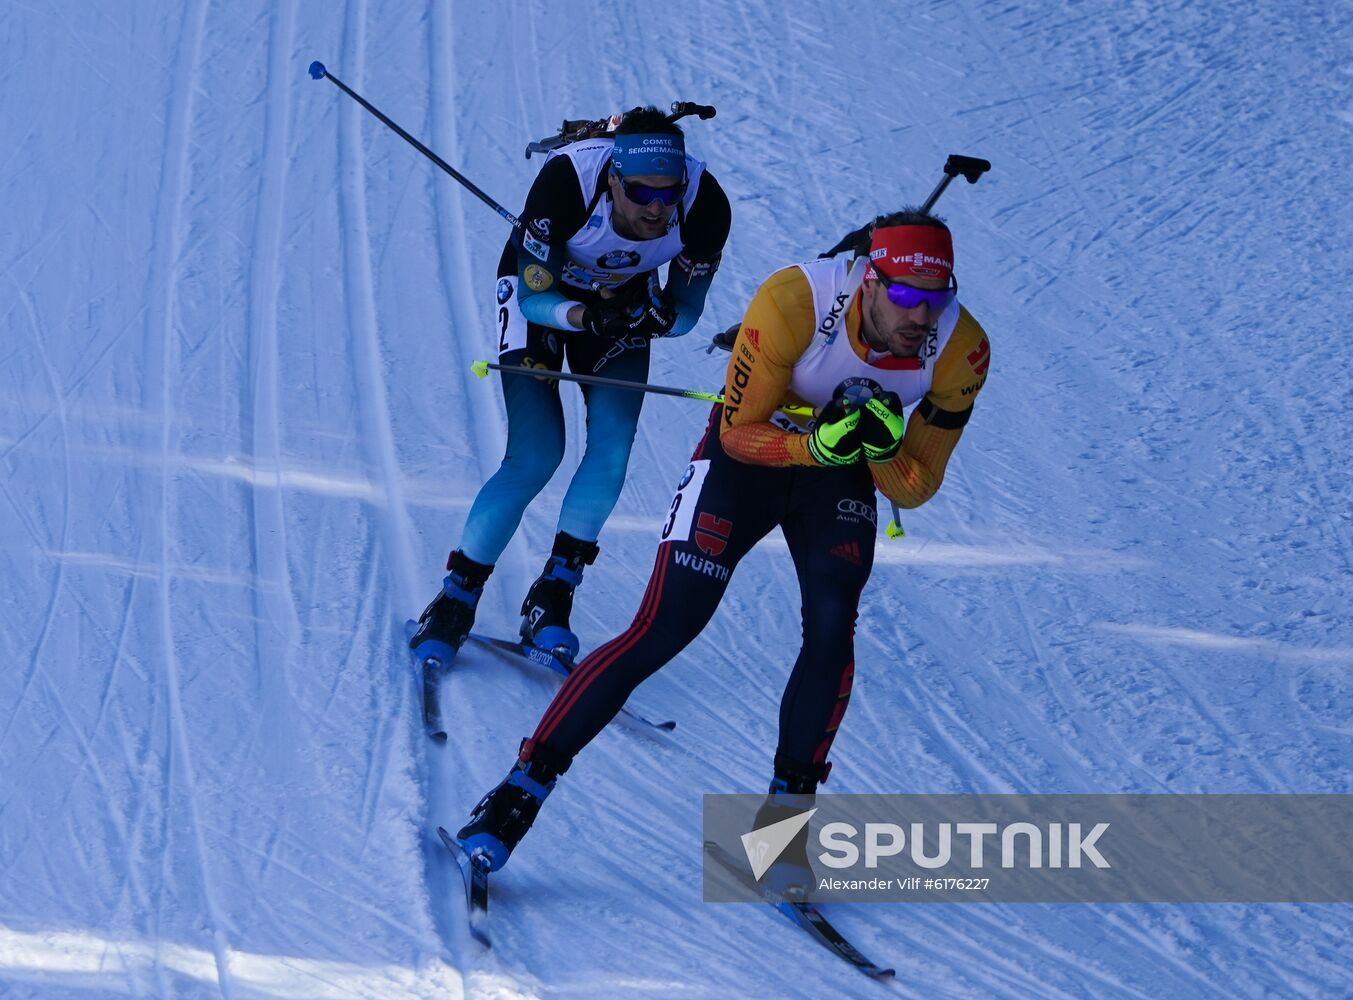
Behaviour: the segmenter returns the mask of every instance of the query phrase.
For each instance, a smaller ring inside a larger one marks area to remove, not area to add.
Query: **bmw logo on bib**
[[[640,263],[641,257],[639,253],[629,250],[611,250],[599,257],[597,263],[599,267],[609,270],[617,270],[635,267]]]
[[[499,279],[496,288],[496,297],[498,304],[502,305],[510,299],[513,293],[513,284],[508,278],[504,277]]]

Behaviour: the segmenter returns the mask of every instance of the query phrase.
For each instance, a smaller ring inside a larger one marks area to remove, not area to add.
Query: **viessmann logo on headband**
[[[881,269],[885,277],[897,279],[909,276],[928,278],[948,278],[953,272],[954,251],[951,237],[948,230],[932,226],[910,225],[898,225],[877,229],[871,238],[870,259],[875,268]]]
[[[943,258],[928,255],[918,251],[908,254],[890,256],[887,248],[878,248],[870,253],[870,261],[881,259],[887,257],[890,264],[899,265],[908,265],[914,268],[920,268],[930,266],[937,266],[951,271],[953,267],[952,262]]]

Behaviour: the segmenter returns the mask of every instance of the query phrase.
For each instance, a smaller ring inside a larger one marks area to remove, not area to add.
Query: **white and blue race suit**
[[[724,192],[702,162],[686,157],[687,189],[666,233],[653,240],[633,241],[615,232],[607,177],[612,141],[596,138],[554,150],[529,191],[522,214],[524,229],[514,231],[504,248],[493,295],[500,363],[561,371],[566,359],[571,372],[642,382],[648,378],[649,337],[603,340],[568,323],[566,315],[572,305],[597,302],[600,287],[624,296],[668,264],[665,290],[677,313],[670,337],[687,333],[698,321],[731,226],[731,208]],[[501,466],[479,491],[468,517],[460,549],[472,560],[494,564],[515,532],[528,505],[552,477],[564,454],[565,430],[558,380],[502,375],[508,419],[508,442]],[[601,386],[582,386],[587,412],[586,451],[563,500],[557,529],[585,542],[596,540],[622,489],[644,393]]]

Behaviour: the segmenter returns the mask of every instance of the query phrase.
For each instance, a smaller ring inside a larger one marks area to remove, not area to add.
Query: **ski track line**
[[[513,84],[512,93],[516,95],[518,122],[523,123],[534,121],[536,109],[546,106],[545,85],[543,79],[542,66],[538,64],[523,73],[522,61],[516,57],[519,51],[537,53],[541,51],[535,16],[522,16],[523,5],[511,4],[506,7],[506,13],[513,23],[510,37],[524,38],[526,43],[522,48],[510,47],[502,53],[511,62]],[[528,85],[534,94],[534,103],[528,103],[526,96]],[[587,112],[577,112],[585,116]]]
[[[102,706],[89,734],[82,732],[79,721],[70,710],[51,679],[44,676],[44,684],[66,720],[68,731],[78,745],[85,767],[93,775],[102,803],[117,803],[119,799],[110,785],[99,755],[91,740],[101,724]],[[135,862],[122,865],[118,875],[120,883],[112,916],[108,921],[109,926],[134,928],[137,915],[148,912],[150,896],[140,876],[140,866]],[[134,859],[133,838],[121,813],[115,807],[103,810],[104,822],[111,828],[116,840],[110,851],[105,841],[98,842],[106,857]],[[132,983],[140,983],[145,974],[144,970],[132,964],[120,946],[114,949],[123,972]],[[69,797],[76,791],[76,783],[72,780],[61,799],[61,811],[70,814]],[[140,816],[131,817],[137,834],[141,828]]]
[[[271,483],[265,473],[249,490],[253,570],[264,585],[251,587],[254,637],[253,662],[260,683],[261,716],[268,719],[272,737],[263,739],[286,784],[297,768],[296,737],[307,729],[298,723],[294,698],[288,679],[293,650],[299,648],[301,627],[290,584],[288,537],[281,467],[278,309],[282,268],[281,253],[284,225],[284,202],[290,162],[287,151],[290,124],[291,54],[294,47],[296,1],[271,11],[265,75],[259,100],[266,106],[251,266],[247,278],[247,339],[243,359],[246,399],[241,400],[242,418],[248,422],[255,468],[272,472]]]
[[[141,527],[148,534],[157,527],[158,569],[156,603],[168,709],[168,739],[163,803],[161,872],[163,880],[157,903],[155,972],[162,996],[173,995],[168,972],[161,959],[159,933],[162,929],[167,886],[173,883],[173,852],[167,848],[174,828],[175,785],[181,780],[191,840],[215,961],[218,985],[225,1000],[232,1000],[235,991],[228,963],[229,947],[198,811],[198,797],[182,697],[173,626],[171,539],[175,510],[173,482],[174,454],[171,437],[176,416],[171,389],[174,362],[176,289],[183,243],[183,219],[190,186],[193,115],[196,95],[205,90],[199,81],[208,0],[198,0],[185,12],[171,75],[164,151],[155,220],[155,249],[149,272],[148,301],[152,303],[147,319],[145,392],[157,394],[160,420],[160,490],[158,519]]]
[[[731,5],[741,24],[741,30],[728,33],[734,37],[761,40],[769,29],[776,29],[782,22],[781,12],[772,3],[762,1],[759,10],[744,2]],[[756,52],[761,58],[743,59],[741,64],[744,71],[748,68],[754,70],[763,82],[762,88],[754,88],[757,92],[767,95],[778,95],[782,93],[781,82],[772,73],[764,54],[770,53],[772,60],[778,53],[777,47],[773,44],[745,50],[744,56]],[[783,145],[783,134],[772,130],[769,137],[776,145]],[[773,153],[769,160],[774,164],[775,158]],[[798,64],[792,63],[796,69]]]
[[[432,177],[432,202],[436,211],[436,242],[444,295],[447,302],[451,329],[446,332],[455,367],[451,374],[467,374],[471,362],[484,352],[494,355],[497,341],[490,343],[486,331],[490,328],[481,304],[486,296],[477,293],[472,277],[471,255],[462,226],[454,223],[472,211],[492,212],[465,192],[456,181],[437,172]],[[449,162],[461,161],[456,110],[460,105],[461,91],[457,71],[458,62],[451,13],[445,4],[432,4],[428,57],[429,113],[433,147]],[[495,469],[507,443],[502,407],[495,401],[495,406],[471,408],[466,414],[466,426],[474,438],[474,452],[481,481]]]
[[[430,179],[430,199],[435,215],[435,244],[441,295],[446,303],[448,327],[432,333],[444,340],[451,362],[442,378],[453,381],[449,400],[471,447],[474,463],[462,472],[475,473],[481,484],[496,470],[506,449],[507,436],[500,375],[491,387],[468,375],[470,362],[482,357],[496,360],[498,340],[490,312],[488,289],[475,288],[473,261],[476,255],[493,259],[496,274],[497,239],[506,237],[506,229],[488,228],[484,246],[469,246],[464,219],[495,214],[450,178],[435,170]],[[458,46],[453,14],[446,4],[431,5],[428,60],[430,147],[475,179],[476,163],[465,151],[473,148],[463,140],[462,128],[473,134],[474,125],[464,125],[467,103],[473,103],[481,92],[461,79],[465,42]],[[542,503],[550,492],[547,488],[527,512],[511,543],[499,558],[493,582],[480,607],[481,619],[488,621],[497,613],[499,602],[517,600],[536,576],[529,550],[524,543],[531,519],[549,508]],[[459,812],[464,794],[473,790],[449,787],[445,768],[433,765],[429,771],[431,808],[454,801]],[[497,53],[511,64],[500,72],[518,82],[533,71],[521,71],[516,49]],[[515,214],[525,199],[498,186],[487,192]],[[443,568],[435,549],[418,561],[420,581]],[[535,30],[535,24],[519,25],[516,5],[508,5],[501,13],[515,33]],[[534,120],[522,88],[514,87],[520,121]],[[442,535],[425,537],[425,545],[438,546],[456,539]],[[406,607],[410,618],[422,609],[426,596]],[[430,373],[420,371],[417,377],[426,381]],[[565,402],[565,420],[569,422],[569,404]],[[446,524],[444,514],[433,523]],[[578,458],[571,450],[565,460]]]
[[[361,141],[366,112],[354,103],[340,111],[339,141],[340,187],[339,213],[343,232],[343,277],[350,332],[349,348],[357,391],[361,446],[367,468],[378,470],[385,501],[374,508],[386,560],[371,559],[372,564],[382,566],[390,576],[384,614],[373,614],[372,621],[385,623],[374,632],[387,641],[373,643],[365,669],[370,670],[370,658],[383,663],[399,653],[405,609],[413,606],[417,589],[411,525],[405,503],[384,372],[366,198],[366,172]],[[340,46],[355,90],[363,91],[366,70],[368,9],[365,0],[348,5]],[[391,710],[406,719],[414,710],[416,692],[412,683],[393,685]],[[429,927],[437,928],[430,892],[422,897],[423,917]],[[405,727],[406,738],[413,739],[412,727]],[[416,755],[414,742],[408,742],[409,752]],[[393,743],[385,748],[388,754],[396,751]],[[378,683],[390,675],[381,670]],[[359,654],[355,644],[349,655]],[[439,947],[447,947],[438,935]]]
[[[44,685],[54,703],[64,717],[71,737],[78,747],[84,766],[92,773],[95,783],[102,794],[102,801],[110,803],[117,801],[110,787],[99,755],[95,752],[90,735],[82,731],[79,719],[70,709],[54,681],[44,676]],[[109,810],[107,816],[122,848],[117,854],[124,857],[129,857],[127,832],[119,814],[114,810]],[[76,788],[74,782],[63,788],[61,799],[63,807]],[[129,865],[124,877],[134,877],[135,867]]]
[[[970,3],[960,4],[966,18],[1019,98],[1064,182],[1090,220],[1097,228],[1097,236],[1103,236],[1109,243],[1117,259],[1131,259],[1131,255],[1125,253],[1112,227],[1106,225],[1098,210],[1087,197],[1077,178],[1065,168],[1062,158],[1043,124],[1041,115],[1036,113],[1028,96],[1018,87],[1008,65],[982,25],[974,15]],[[1227,732],[1210,712],[1205,709],[1195,686],[1179,679],[1180,686],[1184,688],[1202,717],[1219,733]],[[1281,787],[1272,771],[1255,760],[1247,759],[1246,764],[1252,775],[1264,775],[1272,787]],[[1166,103],[1150,112],[1154,115],[1176,101],[1189,87],[1172,93]],[[1110,324],[1127,305],[1120,304],[1106,322]],[[1160,481],[1149,473],[1143,474],[1154,482]]]
[[[465,919],[451,915],[467,906],[456,890],[461,883],[460,873],[433,830],[434,822],[470,791],[450,779],[445,755],[427,747],[422,770],[426,780],[426,820],[421,843],[430,918],[441,945],[455,967],[467,978],[486,963],[471,958],[477,945],[471,941]],[[458,182],[436,171],[429,181],[437,258],[437,269],[450,327],[445,333],[454,372],[466,373],[483,339],[482,324],[477,322],[469,253],[460,223],[469,204]],[[457,55],[449,5],[433,3],[428,22],[425,77],[429,88],[427,115],[431,147],[450,163],[460,160],[455,116],[460,94],[456,79]],[[474,442],[473,451],[481,481],[485,471],[485,456],[504,453],[507,432],[479,415],[483,411],[499,421],[497,402],[492,409],[466,408],[465,425]],[[414,618],[422,605],[408,604],[409,615]],[[420,682],[415,670],[408,671],[414,687]],[[426,746],[427,738],[419,725],[417,737]],[[444,677],[439,695],[445,697],[448,678]]]
[[[1146,1000],[1154,995],[1145,989],[1125,982],[1120,975],[1096,962],[1087,963],[1085,957],[1077,954],[1038,928],[1027,928],[1021,924],[1018,904],[1007,904],[1006,909],[1017,910],[1016,916],[977,909],[972,915],[976,923],[984,926],[984,934],[969,936],[972,954],[982,954],[989,959],[995,956],[991,944],[993,938],[1005,938],[1004,954],[1014,954],[1029,946],[1066,980],[1058,992],[1069,998],[1103,995],[1097,991],[1087,993],[1085,979],[1091,980],[1096,986],[1115,995],[1137,997]],[[1008,958],[1002,963],[1018,971],[1021,990],[1015,994],[1023,996],[1040,995],[1049,987],[1043,975],[1042,963],[1035,960],[1029,962],[1027,967],[1015,965]],[[944,920],[936,918],[934,930],[938,937],[945,933]]]
[[[1029,607],[1020,591],[1018,579],[1012,576],[1007,578],[1005,588],[1018,613],[1018,620],[1025,633],[1035,663],[1040,667],[1046,695],[1061,710],[1062,718],[1058,727],[1062,736],[1072,736],[1071,740],[1058,740],[1054,745],[1044,744],[1044,751],[1056,746],[1061,766],[1056,770],[1063,775],[1088,775],[1094,773],[1094,761],[1081,750],[1074,736],[1078,721],[1091,717],[1091,711],[1080,692],[1077,679],[1070,671],[1060,650],[1053,655],[1034,626]],[[1060,676],[1061,684],[1052,683],[1054,670]],[[1003,676],[998,676],[998,682],[1010,689]],[[1013,695],[1018,702],[1018,692],[1011,691]]]
[[[1211,700],[1200,689],[1202,685],[1192,680],[1195,671],[1184,669],[1174,671],[1172,678],[1180,691],[1196,709],[1195,722],[1203,721],[1210,727],[1218,744],[1235,746],[1235,730],[1218,719],[1218,711],[1211,708]],[[1245,790],[1253,792],[1258,785],[1264,794],[1278,793],[1287,787],[1274,770],[1265,763],[1263,755],[1247,747],[1243,755],[1231,755],[1228,762],[1236,765],[1236,772],[1246,772],[1251,783]],[[1222,710],[1228,718],[1234,713],[1228,706]]]
[[[1008,754],[994,750],[990,739],[981,731],[983,727],[973,719],[970,712],[964,712],[962,699],[951,684],[946,684],[943,692],[935,690],[934,681],[917,673],[915,684],[909,688],[908,699],[915,708],[915,716],[928,724],[931,737],[937,744],[949,747],[949,754],[935,754],[941,761],[946,762],[961,779],[988,794],[1019,794],[1029,774],[1021,768],[1015,768],[1017,776],[1013,781],[1008,766],[997,770],[985,762],[996,760],[1014,763]]]
[[[1114,259],[1132,261],[1136,256],[1122,245],[1114,227],[1107,224],[1097,207],[1088,199],[1079,179],[1067,169],[1063,158],[1043,122],[1043,116],[1036,111],[1028,92],[1013,74],[1001,48],[994,43],[984,21],[974,13],[972,0],[961,0],[957,5],[973,34],[987,51],[991,61],[1005,79],[1011,93],[1023,108],[1030,124],[1037,133],[1065,187],[1069,189],[1095,231],[1090,237],[1090,243],[1101,237],[1112,247]],[[1124,300],[1113,306],[1103,325],[1110,328],[1131,306],[1131,302]],[[1066,225],[1066,220],[1060,217],[1048,225],[1043,231],[1055,231]],[[1074,256],[1084,261],[1089,243]],[[1050,197],[1057,189],[1046,187],[1040,197]]]
[[[811,127],[799,129],[799,156],[795,157],[797,180],[789,189],[803,191],[811,187],[815,209],[809,217],[834,219],[846,216],[856,192],[831,186],[823,180],[830,175],[818,169],[822,158],[810,149],[807,136],[831,135],[840,131],[847,119],[843,108],[830,106],[826,101],[813,101],[822,111],[824,116],[814,122],[810,117]],[[807,19],[790,14],[784,19],[791,44],[786,48],[803,54],[790,64],[795,70],[804,65],[836,67],[835,46],[840,37],[822,30],[815,10]],[[786,95],[788,106],[806,109],[807,102],[798,91],[799,73],[791,71],[779,82],[793,88],[793,93]],[[850,125],[856,135],[844,143],[860,142],[858,121],[850,120]],[[773,20],[777,13],[773,5],[767,4],[763,15]],[[812,224],[804,227],[805,236],[818,231]],[[773,92],[785,94],[785,86],[780,86]],[[830,236],[833,245],[838,237]]]
[[[72,245],[70,240],[57,238],[64,236],[66,229],[79,214],[79,209],[71,208],[59,222],[48,230],[21,253],[14,257],[7,268],[0,274],[0,278],[11,277],[22,262],[49,243],[48,253],[40,258],[33,269],[34,273],[40,272],[49,255]],[[4,314],[0,314],[0,320],[7,320],[10,310],[6,310]]]
[[[1345,569],[1353,565],[1353,541],[1339,520],[1340,512],[1346,511],[1347,500],[1337,495],[1337,491],[1330,489],[1327,475],[1312,457],[1310,448],[1306,443],[1306,433],[1300,422],[1288,407],[1276,407],[1289,429],[1289,439],[1306,469],[1313,487],[1323,502],[1321,506],[1328,514],[1325,521],[1338,543]]]
[[[0,177],[7,176],[14,161],[21,153],[30,149],[29,142],[39,125],[41,119],[35,117],[30,120],[27,130],[11,147],[11,153],[0,164]],[[8,269],[5,274],[10,274]]]
[[[92,774],[105,802],[114,801],[106,775],[91,741],[101,725],[118,665],[116,661],[106,680],[100,703],[87,733],[81,730],[80,722],[41,665],[41,652],[50,634],[57,604],[64,585],[65,560],[58,560],[57,575],[52,587],[51,598],[34,650],[32,665],[12,713],[0,738],[2,743],[24,702],[33,680],[42,674],[43,687],[67,721],[69,732],[77,744],[86,767]],[[66,393],[44,346],[47,336],[30,296],[16,280],[17,303],[23,306],[36,337],[34,345],[50,387],[55,406],[23,436],[28,437],[46,422],[46,418],[55,413],[60,424],[62,465],[64,470],[62,525],[59,551],[67,550],[70,524],[71,467],[70,462],[70,428]],[[130,905],[135,912],[144,912],[147,896],[135,865],[124,867],[119,895],[120,913],[126,914]],[[121,849],[118,855],[130,857],[128,832],[117,811],[109,811],[108,818]],[[61,800],[64,806],[74,785]],[[124,960],[123,969],[131,977],[131,971]],[[30,533],[36,541],[36,527],[30,527]],[[77,381],[83,383],[87,373]]]
[[[82,387],[94,373],[105,369],[103,362],[105,357],[121,340],[130,328],[142,320],[148,309],[144,305],[134,313],[97,353],[92,354],[84,353],[81,358],[87,362],[84,372],[76,376],[66,387],[69,394]],[[52,411],[44,413],[29,427],[0,452],[1,462],[21,446],[53,416]]]
[[[898,940],[904,941],[909,955],[897,964],[913,967],[906,973],[899,967],[899,980],[911,985],[919,981],[920,965],[942,969],[970,964],[972,955],[981,955],[987,966],[969,973],[965,982],[945,984],[948,996],[972,996],[975,983],[985,987],[989,996],[1056,996],[1069,998],[1087,995],[1074,975],[1078,972],[1126,995],[1145,996],[1105,970],[1066,962],[1065,950],[1046,938],[1041,928],[1025,926],[1017,907],[1007,904],[990,913],[988,908],[963,906],[955,915],[946,914],[947,907],[910,906],[891,908],[897,919],[866,925],[878,946],[871,941],[863,950],[884,952]],[[1047,979],[1037,955],[1048,960],[1048,965],[1064,973],[1055,985]],[[849,929],[856,918],[854,914],[841,918],[843,929]],[[1014,947],[999,949],[992,945],[1002,938]],[[926,983],[923,996],[940,987]],[[857,930],[856,935],[863,942],[866,936]]]
[[[63,475],[62,518],[60,550],[67,550],[70,527],[70,512],[71,476],[69,430],[66,408],[66,398],[57,373],[43,345],[46,338],[41,319],[27,291],[14,279],[17,300],[23,305],[33,333],[33,344],[52,392],[59,424]],[[65,560],[57,560],[55,577],[51,585],[50,595],[25,676],[13,709],[0,734],[0,746],[4,742],[35,680],[44,670],[40,656],[52,632],[60,596],[65,586]],[[35,542],[39,542],[35,524],[28,529]],[[14,503],[7,489],[5,494],[18,512],[26,509]],[[54,695],[56,686],[50,685]]]
[[[242,851],[263,860],[268,868],[275,867],[289,876],[314,888],[319,895],[346,904],[364,912],[374,921],[393,931],[398,939],[415,948],[419,942],[417,935],[409,926],[379,907],[358,896],[346,895],[336,890],[331,881],[323,881],[277,857],[276,853],[281,835],[280,831],[273,831],[264,849],[241,840],[228,831],[209,827],[209,831],[223,840],[233,844]],[[350,874],[355,882],[360,880],[366,869],[355,867],[341,870],[344,874]],[[286,924],[289,919],[279,919],[278,924]]]
[[[155,776],[155,769],[146,762],[154,753],[147,733],[127,725],[120,715],[115,720],[123,763],[131,786],[135,786],[137,777],[143,775],[148,786]],[[135,893],[135,903],[126,914],[124,926],[131,929],[129,936],[144,933],[137,920],[152,911],[152,893],[141,873],[141,858],[129,850],[126,857],[134,860],[125,867]],[[148,814],[151,796],[147,793],[133,796],[126,838],[127,845],[139,845],[147,839],[146,829],[150,818]],[[139,667],[136,671],[138,680],[154,695],[149,672]],[[124,632],[128,627],[132,617],[133,600],[130,596],[125,605]],[[140,583],[134,579],[128,586],[128,592],[133,597]],[[125,659],[134,664],[134,660],[120,653],[118,663]],[[136,741],[138,736],[144,737],[139,752]]]
[[[436,247],[443,295],[447,303],[450,325],[447,334],[451,377],[467,372],[470,362],[481,356],[496,357],[497,340],[485,309],[488,289],[477,290],[473,280],[472,253],[461,221],[473,213],[489,212],[452,179],[435,173],[430,193],[437,214]],[[479,92],[462,81],[464,46],[457,47],[452,12],[442,3],[432,7],[428,55],[430,146],[450,162],[463,168],[469,166],[461,136],[462,111]],[[479,955],[461,919],[452,915],[464,907],[460,876],[434,835],[426,851],[429,890],[436,895],[437,924],[446,946],[468,978],[492,969],[498,975],[510,977],[516,989],[528,988],[502,964],[503,941],[492,955]],[[472,386],[453,395],[462,408],[481,483],[496,469],[507,443],[500,379],[492,394],[492,405],[470,406],[467,392],[486,397],[486,387]],[[452,766],[452,749],[428,754],[428,806],[430,815],[445,819],[461,816],[470,796],[482,791],[473,771]],[[513,541],[497,562],[497,593],[510,602],[525,591],[535,574],[525,541],[531,517],[548,516],[544,495],[532,505]],[[522,90],[517,88],[516,102],[522,122],[536,119]],[[490,191],[512,212],[520,211],[520,198],[502,191]],[[485,238],[489,243],[473,252],[496,257],[497,227]],[[502,55],[511,61],[511,75],[519,81],[524,74],[516,51]],[[578,432],[569,434],[566,460],[577,461]],[[443,684],[443,700],[464,694],[466,686]],[[576,407],[565,402],[565,420],[574,427],[581,426],[570,419]],[[508,15],[516,24],[516,7]]]
[[[366,762],[361,791],[361,825],[363,830],[362,851],[368,847],[380,803],[380,795],[386,776],[392,768],[392,756],[398,752],[401,725],[405,720],[396,690],[404,688],[399,684],[383,684],[378,681],[374,693],[374,704],[372,708],[376,722],[377,737],[373,741],[375,746],[384,748],[385,752],[371,755]],[[379,597],[378,562],[374,558],[367,561],[368,570],[357,621],[378,622],[382,621]],[[400,671],[400,680],[404,680],[404,675],[413,671]]]
[[[340,126],[340,169],[351,180],[342,186],[340,212],[348,238],[344,240],[344,280],[349,293],[346,302],[351,333],[353,371],[357,388],[362,447],[367,464],[378,472],[383,498],[375,509],[391,572],[391,601],[398,607],[411,606],[415,592],[412,551],[384,371],[365,190],[366,174],[361,141],[364,111],[353,102],[343,109]],[[344,29],[346,61],[354,67],[353,78],[360,81],[365,73],[367,3],[363,0],[349,8],[349,17]],[[396,625],[392,615],[390,626],[393,631]]]
[[[1135,772],[1134,778],[1153,786],[1161,792],[1169,791],[1168,784],[1142,761],[1134,758],[1134,751],[1120,736],[1116,720],[1102,718],[1103,710],[1090,703],[1080,692],[1084,672],[1076,673],[1067,665],[1067,657],[1060,650],[1072,644],[1071,643],[1053,643],[1060,649],[1055,658],[1056,668],[1065,687],[1076,692],[1075,697],[1078,707],[1075,712],[1069,713],[1068,718],[1073,724],[1079,721],[1098,734],[1097,747],[1106,752],[1106,759],[1112,759],[1116,767]],[[1065,702],[1060,695],[1052,694],[1059,704],[1065,707]],[[1093,774],[1095,769],[1087,764],[1083,774]],[[1143,792],[1141,786],[1134,789],[1124,787],[1123,791]],[[1116,745],[1117,753],[1113,753],[1108,741]],[[1016,599],[1012,582],[1011,597]]]
[[[114,694],[123,666],[123,649],[130,620],[130,602],[124,602],[124,614],[117,644],[111,644],[115,650],[90,730],[90,741],[104,725],[110,709],[118,700]],[[136,914],[147,912],[149,896],[140,874],[140,867],[136,864],[125,864],[123,868],[123,891],[119,898],[121,923],[110,921],[110,927],[134,925]],[[130,831],[116,808],[110,808],[108,812],[122,848],[118,856],[125,858],[133,858],[131,846],[136,832],[140,831],[140,819],[136,814],[129,818],[134,827]],[[111,718],[110,723],[119,738],[122,754],[122,763],[129,774],[134,773],[136,763],[125,727],[118,718]],[[118,800],[110,793],[104,798],[109,804]],[[89,751],[94,762],[99,759],[91,747]],[[136,584],[133,580],[127,587],[134,593]],[[127,898],[128,892],[134,893],[134,901]]]
[[[19,522],[32,543],[34,552],[45,552],[46,546],[36,525],[30,515],[28,505],[19,503],[8,488],[7,481],[0,479],[0,491],[9,502],[14,511]]]
[[[1135,940],[1146,951],[1157,957],[1160,965],[1172,967],[1180,972],[1182,979],[1195,988],[1204,987],[1216,991],[1218,996],[1226,996],[1225,991],[1219,988],[1205,970],[1196,967],[1161,939],[1167,936],[1152,926],[1159,918],[1152,907],[1139,906],[1112,909],[1100,919],[1115,927],[1125,937]],[[1174,939],[1172,934],[1166,940]]]

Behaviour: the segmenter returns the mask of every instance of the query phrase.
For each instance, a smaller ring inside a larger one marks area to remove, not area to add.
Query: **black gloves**
[[[619,294],[611,298],[603,298],[585,307],[582,319],[582,328],[602,339],[613,340],[636,336],[653,338],[667,335],[674,326],[677,316],[676,307],[667,291],[659,286],[655,276],[650,275],[647,281],[636,281],[622,288]]]

